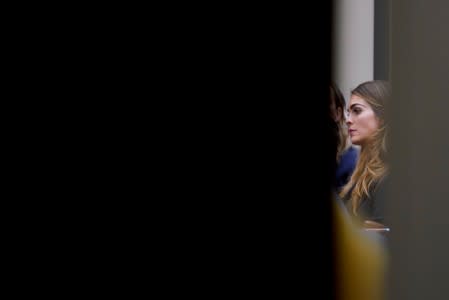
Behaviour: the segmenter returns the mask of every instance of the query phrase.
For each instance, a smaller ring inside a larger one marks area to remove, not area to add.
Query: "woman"
[[[354,145],[359,145],[361,149],[356,167],[349,181],[343,188],[340,194],[348,209],[349,213],[364,223],[365,227],[376,227],[385,222],[384,207],[384,197],[385,179],[388,172],[388,168],[386,160],[386,147],[387,125],[385,117],[385,105],[390,96],[390,85],[385,81],[374,80],[362,83],[352,91],[348,107],[348,111],[347,124],[351,141]]]
[[[355,168],[358,156],[358,150],[351,145],[348,134],[348,130],[345,121],[344,113],[346,104],[343,96],[340,90],[335,83],[332,82],[330,86],[330,96],[331,114],[334,121],[335,121],[337,134],[337,156],[336,154],[337,165],[335,183],[335,189],[339,192],[344,185],[348,182]]]

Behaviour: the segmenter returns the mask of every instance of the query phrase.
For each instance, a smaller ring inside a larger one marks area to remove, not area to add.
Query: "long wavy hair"
[[[340,158],[343,153],[350,145],[348,137],[348,131],[344,115],[346,103],[343,95],[341,91],[335,83],[336,82],[331,82],[330,87],[330,95],[331,105],[335,106],[336,111],[340,110],[340,114],[338,119],[336,120],[337,130],[337,149],[336,158],[338,164]]]
[[[351,93],[365,100],[370,105],[379,121],[379,127],[372,137],[366,144],[362,146],[356,167],[348,183],[342,189],[340,193],[341,197],[349,198],[348,205],[353,214],[357,216],[357,211],[362,199],[365,197],[369,198],[371,189],[375,188],[376,184],[384,178],[388,171],[388,167],[386,159],[387,147],[386,143],[388,130],[388,126],[385,116],[385,105],[389,100],[391,92],[390,84],[387,81],[376,80],[365,82],[357,86]]]

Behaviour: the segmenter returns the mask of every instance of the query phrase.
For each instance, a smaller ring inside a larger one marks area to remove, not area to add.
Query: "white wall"
[[[334,0],[334,7],[333,46],[333,79],[341,89],[347,102],[350,95],[350,90],[354,88],[359,84],[365,81],[373,79],[374,73],[374,0]]]

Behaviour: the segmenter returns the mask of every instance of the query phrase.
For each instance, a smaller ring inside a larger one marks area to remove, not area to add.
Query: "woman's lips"
[[[349,133],[352,137],[353,133],[357,130],[350,129],[349,132]]]

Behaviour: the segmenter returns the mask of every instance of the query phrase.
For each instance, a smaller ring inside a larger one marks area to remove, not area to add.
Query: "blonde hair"
[[[364,99],[370,105],[379,121],[380,126],[375,133],[367,143],[368,144],[362,146],[356,167],[348,183],[342,189],[340,193],[340,197],[349,197],[347,204],[352,211],[354,215],[357,215],[357,211],[363,197],[369,197],[371,188],[374,188],[377,183],[384,178],[388,171],[386,159],[387,147],[386,149],[387,131],[387,124],[385,118],[384,107],[390,96],[390,85],[385,81],[376,80],[362,83],[350,93]]]

